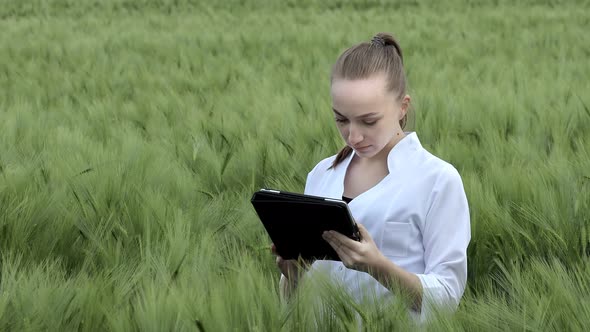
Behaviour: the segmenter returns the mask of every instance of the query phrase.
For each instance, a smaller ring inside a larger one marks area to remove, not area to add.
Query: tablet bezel
[[[271,234],[274,232],[282,232],[281,237],[286,237],[284,233],[290,230],[296,234],[301,234],[301,230],[296,228],[294,224],[286,224],[280,225],[288,229],[278,231],[275,229],[278,221],[268,220],[263,220],[263,216],[267,213],[258,210],[263,209],[262,205],[267,204],[278,206],[291,203],[304,205],[308,203],[316,209],[324,209],[319,206],[326,206],[326,209],[333,209],[338,208],[350,224],[346,225],[334,224],[328,220],[322,219],[322,225],[313,229],[313,233],[317,233],[323,229],[322,226],[327,226],[328,230],[338,229],[346,234],[343,235],[360,242],[360,233],[357,225],[345,201],[328,197],[303,194],[266,188],[263,188],[252,195],[251,201],[258,216],[272,241],[275,242]],[[315,254],[305,253],[306,249],[317,249],[318,242],[325,242],[317,238],[318,235],[310,235],[302,242],[309,241],[317,246],[315,247],[303,249],[304,245],[299,244],[295,245],[291,242],[291,244],[275,243],[278,253],[291,252],[283,259],[295,259],[300,257],[304,259],[320,259],[335,260],[339,261],[340,259],[333,249],[326,243],[322,243],[321,247],[329,254],[325,256]],[[292,246],[298,246],[299,250],[294,250]],[[271,214],[277,214],[278,212],[272,210]],[[293,252],[297,252],[298,257],[294,256]],[[267,201],[260,197],[267,197]]]

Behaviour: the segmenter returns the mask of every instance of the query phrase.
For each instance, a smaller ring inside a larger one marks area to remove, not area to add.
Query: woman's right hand
[[[276,247],[273,242],[271,246],[272,253],[276,256],[276,263],[279,269],[284,276],[290,281],[297,281],[302,274],[309,269],[315,260],[300,260],[300,261],[292,259],[287,260],[282,258],[276,251]]]

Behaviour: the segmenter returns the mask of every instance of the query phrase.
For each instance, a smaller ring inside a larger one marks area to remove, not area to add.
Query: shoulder
[[[393,158],[393,163],[394,167],[400,165],[402,176],[411,179],[413,184],[420,184],[422,189],[426,190],[434,185],[434,183],[444,179],[460,180],[459,172],[451,163],[436,155],[423,146],[416,132],[410,132],[407,136],[401,143],[404,144],[401,150],[397,150],[403,152],[403,156]]]
[[[313,170],[309,171],[309,175],[317,174],[321,174],[329,171],[337,155],[332,155],[332,156],[325,158],[317,163],[312,169]]]
[[[438,201],[451,201],[462,202],[466,200],[466,195],[462,178],[457,168],[449,162],[423,148],[418,148],[419,151],[411,161],[406,174],[411,184],[424,198],[425,206],[430,206]]]
[[[461,175],[455,166],[449,162],[423,149],[421,156],[421,166],[419,171],[423,176],[424,184],[424,190],[428,192],[425,202],[427,205],[427,215],[430,217],[452,210],[452,214],[456,217],[458,215],[465,215],[466,220],[468,220],[468,204],[463,182]]]
[[[421,174],[426,175],[432,179],[436,179],[436,182],[445,181],[457,181],[461,182],[461,177],[456,167],[449,162],[435,155],[429,151],[421,147],[421,152],[418,157],[416,165],[416,170],[420,172]]]
[[[321,189],[327,180],[328,176],[325,176],[330,172],[332,172],[331,166],[337,155],[333,155],[322,160],[315,165],[312,170],[308,172],[304,193],[308,194],[321,195]]]

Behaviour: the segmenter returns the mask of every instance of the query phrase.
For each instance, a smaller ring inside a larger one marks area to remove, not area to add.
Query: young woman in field
[[[359,225],[362,241],[358,242],[334,231],[324,232],[324,238],[338,254],[342,261],[318,261],[301,264],[277,256],[277,264],[281,272],[281,291],[287,298],[300,280],[310,274],[311,270],[323,271],[335,279],[341,281],[355,299],[360,299],[369,292],[386,300],[401,291],[409,297],[414,314],[424,319],[431,303],[443,304],[447,307],[456,308],[464,292],[467,276],[467,249],[470,239],[470,219],[467,200],[460,175],[452,165],[436,157],[423,148],[415,132],[403,132],[411,99],[406,93],[406,84],[401,47],[391,35],[379,32],[370,42],[364,42],[347,49],[338,59],[332,69],[331,82],[331,97],[336,124],[346,144],[340,152],[319,162],[308,174],[305,189],[305,194],[337,198],[347,201],[352,214]]]

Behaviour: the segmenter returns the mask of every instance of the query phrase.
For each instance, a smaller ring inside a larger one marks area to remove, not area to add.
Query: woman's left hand
[[[362,224],[357,224],[361,235],[361,241],[359,242],[349,238],[338,232],[334,231],[325,231],[322,236],[331,246],[336,252],[344,265],[348,268],[364,272],[369,272],[369,270],[378,266],[385,258],[366,229]]]

